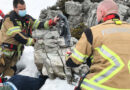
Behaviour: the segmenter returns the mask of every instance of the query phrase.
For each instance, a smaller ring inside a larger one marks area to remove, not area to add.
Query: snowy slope
[[[25,47],[25,49],[21,58],[20,63],[19,61],[17,65],[20,66],[17,68],[21,69],[19,68],[25,68],[24,70],[19,73],[19,74],[24,75],[30,76],[33,77],[37,77],[38,73],[37,69],[34,63],[34,48],[30,46],[31,47]],[[47,7],[55,4],[56,2],[56,0],[25,0],[27,9],[27,13],[31,15],[35,18],[38,19],[41,9],[43,9],[47,8]],[[41,89],[42,90],[73,90],[74,88],[74,86],[72,85],[67,84],[67,81],[65,80],[61,80],[58,78],[54,80],[52,80],[48,79]],[[12,1],[14,0],[0,0],[0,8],[5,14],[7,13],[11,10],[13,10]]]
[[[24,52],[21,58],[20,62],[18,62],[17,66],[18,64],[19,68],[24,67],[26,68],[18,74],[23,75],[34,77],[37,77],[39,73],[38,72],[36,67],[34,63],[34,48],[30,46],[29,47],[25,47]],[[47,81],[46,82],[40,90],[67,90],[65,89],[69,90],[73,90],[75,86],[73,85],[68,84],[66,80],[62,80],[58,78],[54,79],[56,80],[47,79]]]

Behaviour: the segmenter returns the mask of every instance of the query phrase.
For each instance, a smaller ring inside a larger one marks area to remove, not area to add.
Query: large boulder
[[[65,3],[65,10],[67,14],[72,15],[79,15],[82,11],[82,4],[81,4],[77,2],[69,1]]]
[[[83,22],[83,18],[81,17],[83,17],[83,13],[82,13],[78,16],[69,16],[68,20],[70,25],[70,28],[75,27],[80,23]]]
[[[71,40],[71,46],[69,47],[64,47],[65,45],[64,38],[59,36],[59,35],[58,31],[48,31],[44,30],[40,31],[37,30],[37,32],[33,32],[33,35],[37,35],[35,37],[39,38],[38,39],[36,44],[35,45],[35,62],[38,68],[43,74],[44,75],[48,75],[51,79],[55,79],[56,77],[60,77],[62,79],[67,78],[68,82],[72,80],[73,76],[72,74],[74,74],[71,72],[74,72],[78,74],[80,74],[84,72],[84,75],[87,70],[88,72],[87,64],[86,66],[85,64],[86,68],[84,71],[84,66],[79,67],[79,69],[76,68],[76,70],[71,68],[68,68],[65,63],[65,57],[66,53],[68,50],[72,50],[72,49],[76,43],[77,41],[78,40],[72,37]]]
[[[129,8],[129,7],[122,4],[118,4],[119,9],[119,13],[121,20],[124,20],[125,17],[124,16],[126,15]]]
[[[91,5],[89,8],[89,9],[87,13],[85,11],[84,18],[85,19],[83,19],[86,25],[89,27],[93,26],[97,24],[96,13],[96,9],[98,4],[96,3],[92,4]]]

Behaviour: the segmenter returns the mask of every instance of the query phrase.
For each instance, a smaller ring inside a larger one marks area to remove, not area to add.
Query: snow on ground
[[[33,77],[37,77],[39,73],[34,63],[34,48],[30,46],[29,47],[25,47],[23,54],[20,61],[19,61],[17,65],[19,69],[23,69],[19,74]],[[34,18],[38,19],[41,9],[44,9],[55,4],[56,2],[56,0],[25,0],[28,14],[32,15]],[[62,80],[58,78],[54,79],[56,80],[50,80],[49,78],[40,90],[73,90],[74,88],[74,86],[72,85],[67,84],[67,81],[66,80]],[[13,10],[12,1],[14,0],[0,0],[0,8],[6,15],[9,11]]]
[[[18,74],[23,75],[34,77],[38,77],[39,73],[37,69],[35,64],[34,63],[34,48],[31,46],[26,47],[28,46],[26,46],[24,50],[23,54],[19,62],[17,63],[18,69],[22,68],[23,70]],[[58,78],[54,79],[56,80],[47,79],[47,80],[40,90],[67,90],[65,89],[69,90],[73,90],[75,86],[73,85],[68,84],[67,81],[68,80],[62,80]],[[23,69],[24,68],[26,69]]]
[[[48,79],[45,84],[40,90],[74,90],[74,87],[76,86],[68,84],[67,85],[67,81],[66,80],[62,80],[58,78],[54,79],[56,80],[52,80]]]

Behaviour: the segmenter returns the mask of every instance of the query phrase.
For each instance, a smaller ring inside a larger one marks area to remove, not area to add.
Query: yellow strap
[[[22,44],[19,44],[18,47],[17,51],[18,53],[18,60],[20,58],[22,51],[21,50]]]
[[[33,29],[37,29],[40,23],[40,21],[36,20],[35,20],[33,25]]]
[[[122,21],[118,19],[113,19],[113,21],[114,21],[116,25],[121,25],[122,23]]]
[[[46,21],[44,24],[44,28],[47,29],[49,29],[49,21]]]
[[[32,38],[28,38],[27,44],[25,45],[29,46],[32,45],[33,41],[33,39]]]

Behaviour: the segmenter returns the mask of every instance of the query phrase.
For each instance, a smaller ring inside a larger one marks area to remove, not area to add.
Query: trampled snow
[[[39,73],[37,69],[35,64],[34,63],[34,48],[30,46],[29,47],[25,47],[23,54],[20,61],[19,61],[17,65],[18,65],[18,69],[25,69],[23,70],[18,74],[34,77],[37,77]],[[41,10],[47,8],[47,7],[55,4],[56,2],[56,0],[25,0],[28,14],[32,15],[34,18],[38,19],[39,15]],[[52,80],[48,79],[41,89],[42,90],[72,90],[74,89],[74,85],[70,85],[66,83],[68,82],[66,80],[62,80],[58,78],[54,80]],[[0,8],[6,15],[9,11],[13,10],[13,6],[12,1],[14,0],[0,0]]]

